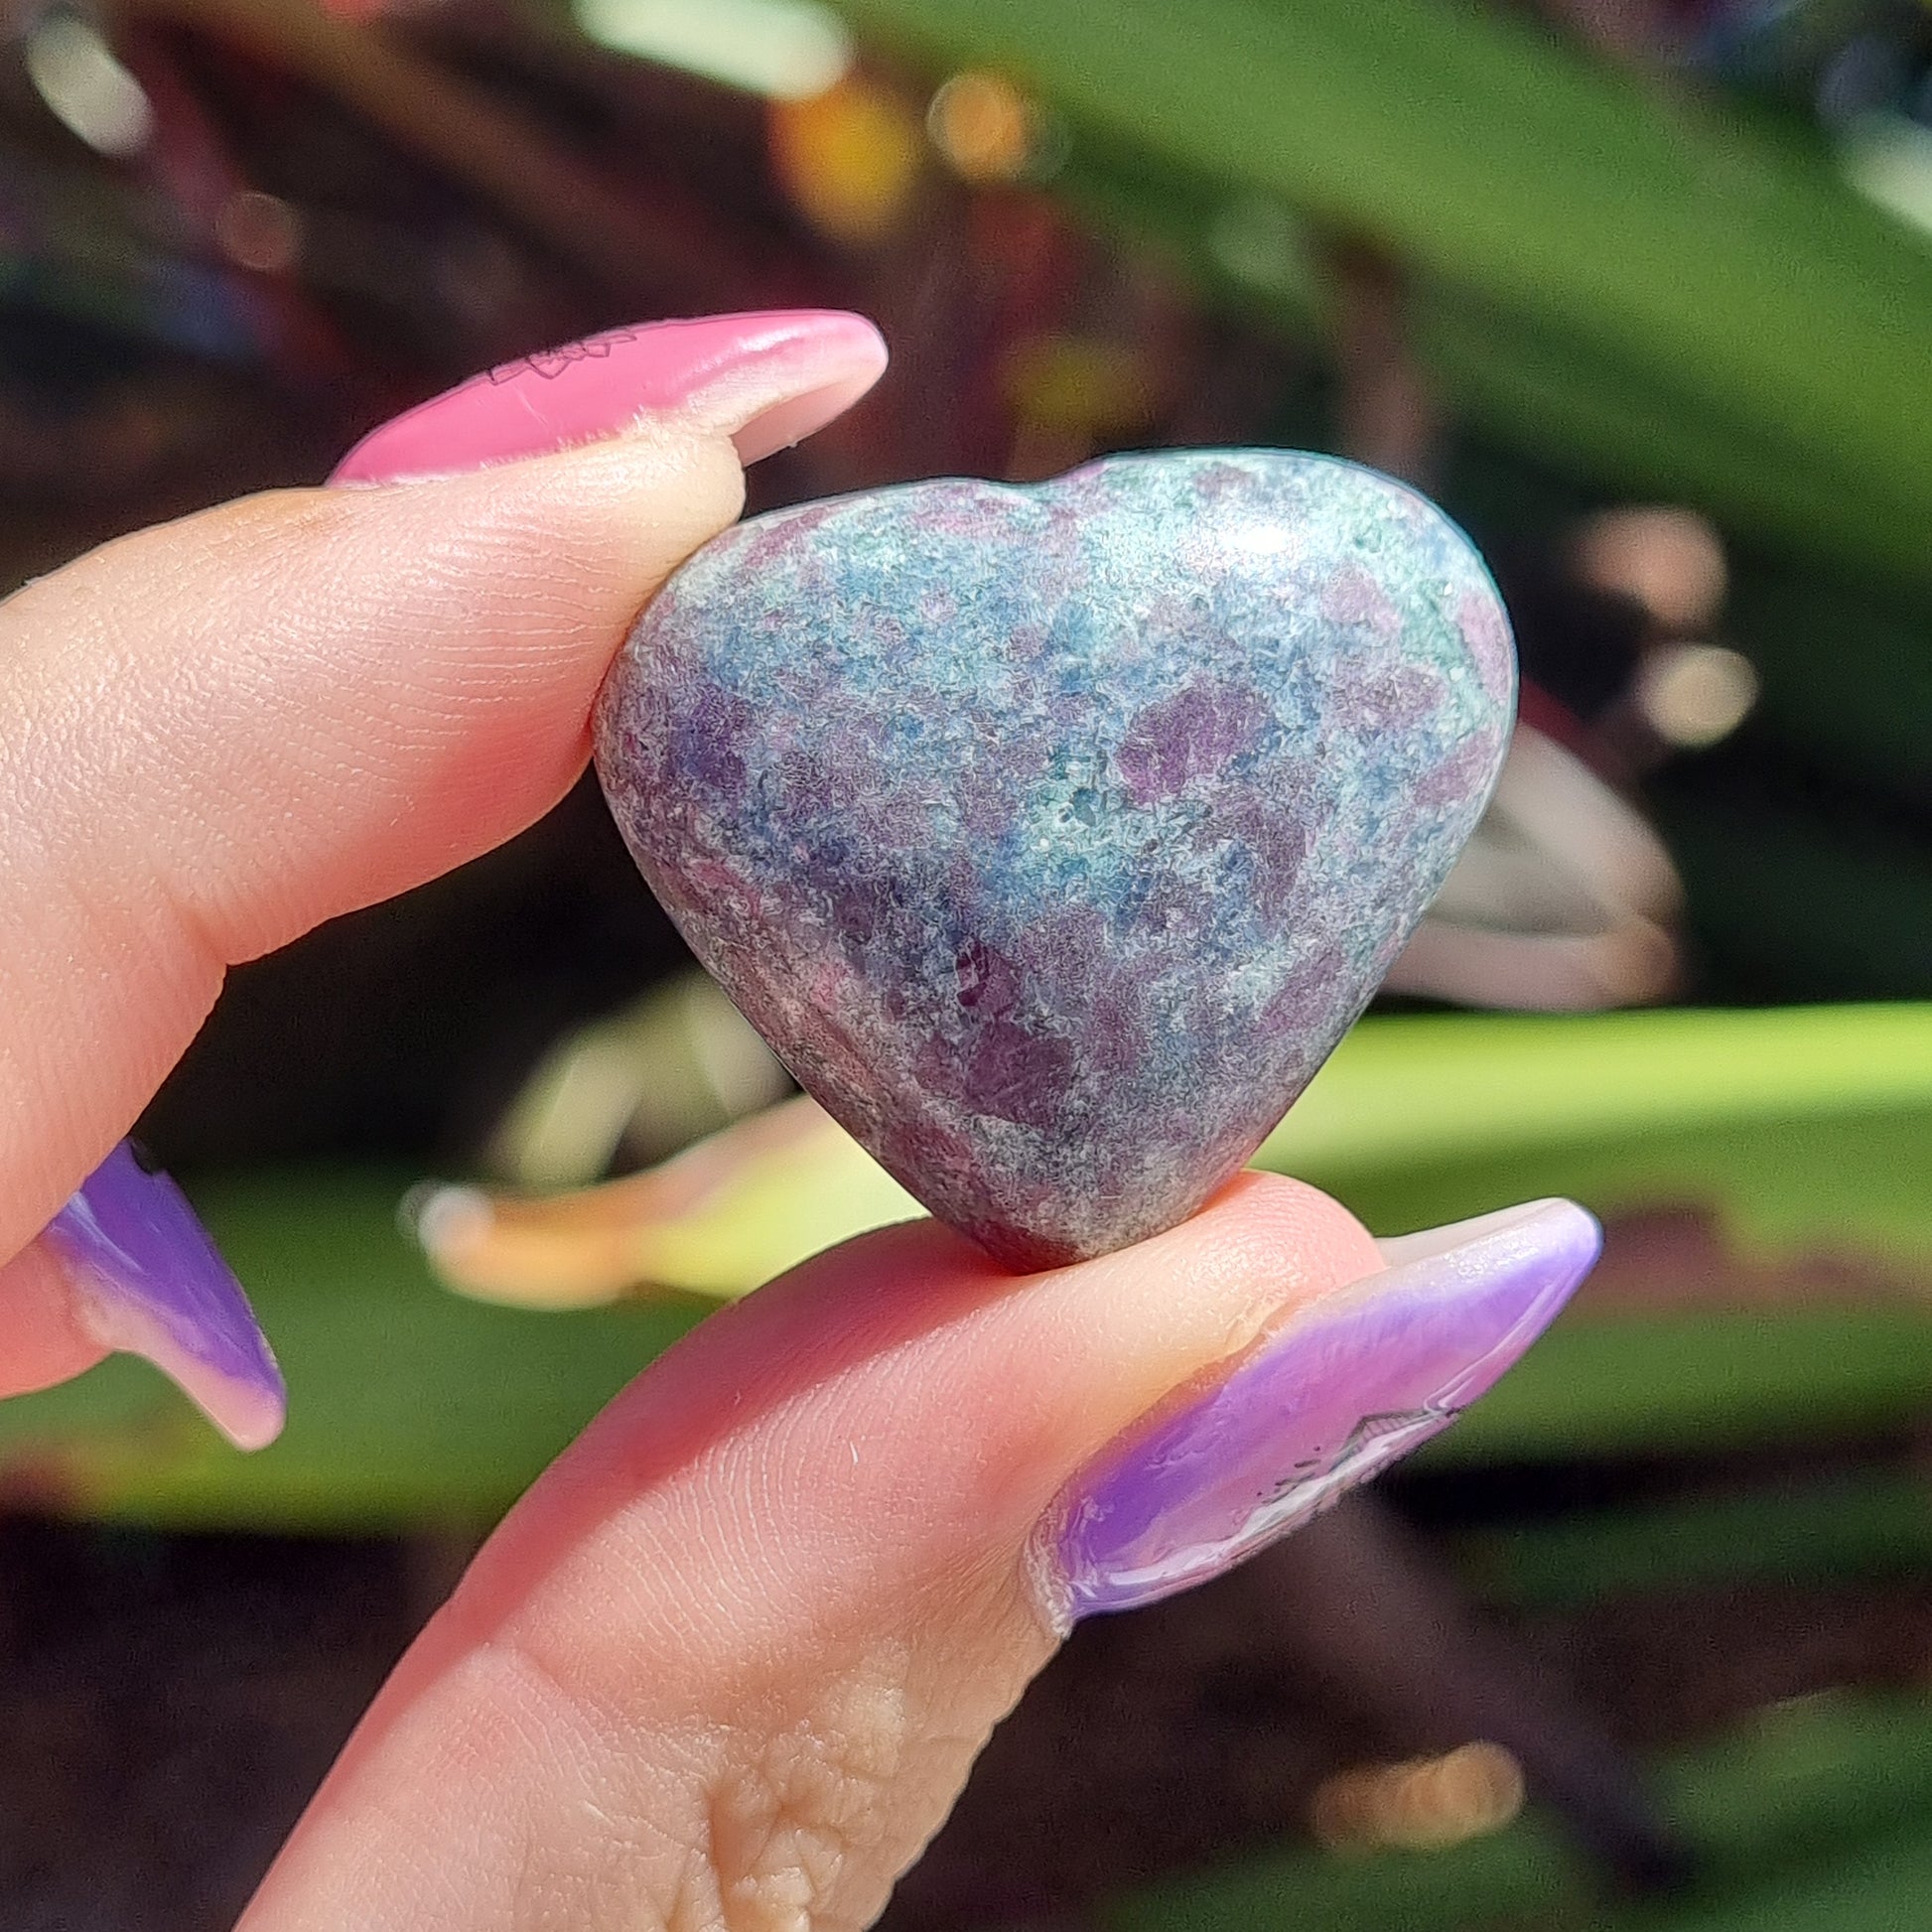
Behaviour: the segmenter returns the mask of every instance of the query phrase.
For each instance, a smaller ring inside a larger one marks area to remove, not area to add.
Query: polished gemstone
[[[1046,1266],[1120,1247],[1182,1219],[1241,1166],[1317,1069],[1372,994],[1477,820],[1501,763],[1513,712],[1514,662],[1506,618],[1480,559],[1459,531],[1414,490],[1349,464],[1296,453],[1188,451],[1107,459],[1037,487],[945,479],[768,513],[726,532],[674,576],[636,625],[599,703],[598,767],[632,856],[696,952],[808,1090],[932,1210],[1017,1269]]]

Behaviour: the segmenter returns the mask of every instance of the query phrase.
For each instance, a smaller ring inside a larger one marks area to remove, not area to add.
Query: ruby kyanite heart
[[[633,630],[597,708],[597,761],[615,815],[641,870],[697,955],[807,1089],[919,1199],[1009,1266],[1034,1269],[1119,1248],[1183,1219],[1243,1164],[1315,1072],[1370,997],[1477,821],[1504,756],[1514,697],[1514,660],[1505,614],[1477,553],[1437,508],[1405,486],[1341,461],[1284,452],[1184,452],[1106,459],[1037,487],[946,479],[758,516],[715,539],[670,580]]]

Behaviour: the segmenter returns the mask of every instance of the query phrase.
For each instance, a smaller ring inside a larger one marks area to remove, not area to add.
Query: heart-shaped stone
[[[1478,555],[1438,509],[1406,487],[1342,461],[1281,452],[1177,452],[1106,459],[1038,487],[948,479],[764,514],[724,534],[685,565],[647,609],[606,686],[595,719],[599,769],[628,849],[695,952],[807,1088],[916,1196],[1007,1264],[1028,1270],[1115,1249],[1181,1220],[1249,1157],[1363,1008],[1476,822],[1504,756],[1515,668],[1505,614]]]

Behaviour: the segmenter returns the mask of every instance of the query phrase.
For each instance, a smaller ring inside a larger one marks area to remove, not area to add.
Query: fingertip
[[[1294,1275],[1328,1284],[1357,1279],[1384,1266],[1377,1243],[1363,1222],[1337,1199],[1310,1183],[1285,1174],[1246,1170],[1229,1180],[1197,1215],[1173,1232],[1179,1234],[1190,1228],[1228,1243],[1242,1264],[1262,1271],[1279,1270],[1285,1261]]]
[[[69,1381],[94,1366],[110,1352],[77,1318],[69,1286],[60,1258],[45,1241],[36,1241],[0,1267],[0,1399],[29,1394]]]
[[[1237,1345],[1278,1312],[1379,1272],[1385,1264],[1373,1236],[1352,1212],[1321,1190],[1289,1176],[1246,1170],[1229,1180],[1201,1209],[1180,1224],[1131,1247],[1060,1272],[1078,1281],[1090,1275],[1118,1300],[1153,1303],[1181,1296],[1197,1307],[1221,1310],[1230,1345]]]
[[[1255,1344],[1170,1396],[1083,1466],[1038,1524],[1030,1569],[1042,1613],[1057,1630],[1079,1615],[1137,1607],[1222,1574],[1313,1518],[1343,1493],[1439,1434],[1514,1365],[1560,1311],[1596,1255],[1595,1222],[1572,1202],[1545,1199],[1391,1243],[1388,1268],[1288,1310]]]

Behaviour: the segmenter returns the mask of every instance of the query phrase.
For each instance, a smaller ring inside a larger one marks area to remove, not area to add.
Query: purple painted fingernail
[[[1035,1567],[1055,1614],[1064,1620],[1142,1605],[1217,1576],[1313,1517],[1340,1495],[1444,1429],[1507,1370],[1551,1321],[1598,1256],[1601,1232],[1588,1212],[1569,1201],[1548,1199],[1382,1244],[1387,1270],[1301,1310],[1204,1392],[1196,1390],[1137,1425],[1076,1476],[1037,1533]]]
[[[71,1278],[79,1322],[103,1347],[144,1356],[178,1384],[221,1432],[243,1449],[263,1448],[281,1432],[287,1398],[283,1378],[241,1288],[179,1188],[166,1175],[148,1170],[127,1141],[116,1148],[47,1227],[45,1234]]]

